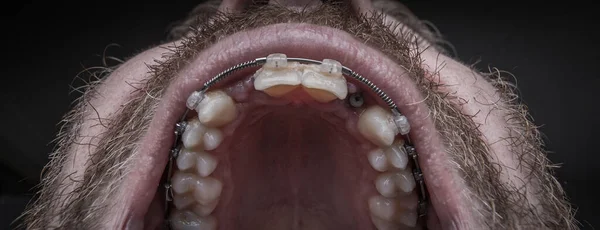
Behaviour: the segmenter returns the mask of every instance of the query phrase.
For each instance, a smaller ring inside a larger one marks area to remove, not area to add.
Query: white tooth
[[[416,226],[417,218],[417,213],[414,211],[405,211],[398,215],[398,221],[401,223],[410,227],[414,227]]]
[[[255,89],[263,91],[272,87],[281,86],[297,86],[301,84],[301,76],[302,78],[301,72],[293,69],[279,70],[261,69],[254,75],[255,79],[254,84]],[[289,88],[290,92],[294,87]]]
[[[200,216],[207,216],[211,214],[214,210],[216,207],[218,203],[218,199],[217,201],[215,201],[205,205],[201,204],[196,204],[193,208],[194,213],[195,213]]]
[[[342,75],[341,68],[341,64],[334,60],[328,59],[324,59],[322,64],[317,69],[308,67],[309,68],[305,68],[302,77],[302,84],[305,88],[309,89],[313,89],[325,91],[333,95],[339,99],[345,99],[348,93],[348,89],[347,85],[346,80]],[[310,94],[312,91],[306,91]]]
[[[176,162],[177,166],[179,170],[185,170],[193,167],[196,163],[196,153],[192,151],[187,149],[183,149],[179,154],[177,157]]]
[[[291,91],[301,84],[301,79],[302,75],[301,72],[291,66],[287,62],[287,58],[285,54],[280,54],[272,54],[268,56],[264,67],[257,71],[254,75],[254,88],[257,90],[263,91],[272,96],[281,96]]]
[[[174,194],[173,199],[173,204],[174,204],[176,208],[180,210],[185,208],[197,202],[195,201],[194,197],[191,194],[187,193],[183,194]]]
[[[202,177],[204,178],[199,178],[195,186],[194,195],[195,199],[201,204],[209,204],[212,202],[216,201],[219,197],[221,193],[222,189],[222,183],[218,180],[214,178],[208,177]]]
[[[216,149],[219,146],[223,139],[223,134],[221,130],[216,128],[208,128],[204,135],[204,150],[208,151]]]
[[[385,151],[387,158],[393,167],[400,169],[405,169],[407,165],[408,161],[408,157],[406,152],[403,146],[403,141],[399,141],[388,148]]]
[[[176,171],[173,176],[171,182],[172,180],[172,188],[175,193],[180,194],[187,192],[192,190],[194,186],[197,182],[197,176],[193,174]]]
[[[217,167],[218,161],[215,157],[209,154],[210,153],[200,152],[202,153],[198,153],[197,158],[197,166],[196,164],[198,174],[202,177],[206,177],[213,173],[216,167]]]
[[[416,183],[413,176],[411,172],[405,170],[401,170],[395,173],[393,178],[395,181],[396,185],[399,189],[405,193],[409,193],[415,188],[416,184]]]
[[[369,205],[369,209],[372,215],[373,215],[384,220],[391,221],[393,221],[395,216],[397,212],[397,208],[395,203],[393,199],[382,197],[384,196],[372,196],[368,201]]]
[[[268,68],[278,69],[279,68],[283,68],[287,67],[287,57],[285,54],[279,53],[275,53],[268,55],[266,58],[266,62],[264,66]]]
[[[196,108],[196,110],[198,113],[198,117],[201,123],[209,127],[219,127],[229,123],[235,119],[237,115],[237,111],[235,103],[232,98],[223,91],[219,90],[214,91],[206,92],[204,99],[200,102]]]
[[[376,178],[375,183],[377,191],[382,195],[389,198],[394,197],[397,195],[397,190],[393,176],[393,173],[382,173]]]
[[[171,215],[171,227],[175,230],[217,230],[217,223],[216,219],[212,216],[201,217],[197,215],[190,211],[183,211],[175,210]]]
[[[391,112],[388,111],[378,106],[371,106],[364,111],[360,116],[358,122],[358,129],[361,134],[368,140],[372,142],[372,143],[381,147],[385,147],[390,146],[393,142],[396,134],[394,125],[391,121]]]
[[[377,230],[396,230],[400,228],[401,227],[397,224],[393,222],[381,219],[381,218],[371,215],[371,219]]]
[[[382,149],[374,149],[368,153],[368,160],[372,167],[376,170],[380,172],[382,172],[387,171],[389,167],[389,163],[387,158]]]
[[[185,130],[182,135],[182,141],[185,148],[192,149],[202,144],[204,133],[206,131],[206,127],[200,123],[200,121],[196,119],[193,119],[189,121],[188,120]]]

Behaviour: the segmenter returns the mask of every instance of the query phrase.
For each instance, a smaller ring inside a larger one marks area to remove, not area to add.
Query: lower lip
[[[459,222],[467,222],[468,212],[460,208],[462,201],[459,196],[461,190],[451,176],[452,169],[445,162],[449,162],[440,137],[436,134],[434,125],[428,117],[430,112],[424,103],[416,103],[424,100],[422,96],[406,71],[381,53],[342,31],[327,27],[305,24],[276,24],[247,31],[239,32],[227,37],[203,51],[180,71],[173,82],[166,90],[146,134],[141,140],[137,158],[133,164],[137,166],[131,170],[127,179],[132,183],[126,183],[120,191],[125,201],[120,203],[120,209],[129,214],[127,222],[143,221],[155,193],[168,158],[168,152],[173,143],[174,125],[185,111],[186,98],[195,90],[199,90],[204,82],[226,69],[237,64],[273,53],[283,53],[290,57],[300,57],[321,60],[327,58],[334,59],[370,80],[389,95],[395,102],[400,110],[410,121],[412,128],[410,136],[419,152],[421,164],[429,191],[430,199],[437,211],[437,216],[442,226],[451,226],[457,216],[464,217]]]

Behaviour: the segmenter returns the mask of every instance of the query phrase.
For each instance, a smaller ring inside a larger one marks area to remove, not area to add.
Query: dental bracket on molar
[[[418,214],[420,218],[426,215],[427,201],[427,194],[425,185],[423,175],[418,162],[418,155],[414,148],[410,144],[410,140],[408,134],[410,131],[410,125],[406,117],[400,113],[396,105],[390,97],[378,87],[368,79],[350,69],[331,59],[325,59],[321,61],[303,58],[288,57],[284,54],[271,54],[271,55],[244,62],[231,67],[218,74],[203,84],[202,88],[192,93],[185,103],[188,109],[183,115],[179,123],[175,124],[175,141],[172,149],[179,153],[181,136],[185,130],[187,125],[185,119],[188,112],[192,110],[197,110],[199,105],[204,99],[209,88],[228,77],[233,73],[240,70],[251,67],[262,66],[272,70],[279,70],[289,68],[289,62],[294,62],[300,64],[307,64],[318,65],[317,71],[321,74],[331,76],[345,76],[353,79],[361,83],[370,88],[373,93],[381,98],[381,100],[387,104],[393,115],[392,120],[396,127],[396,133],[404,136],[406,140],[405,148],[414,165],[413,175],[420,188],[418,207]],[[170,178],[173,168],[174,155],[177,154],[172,152],[166,169],[167,176],[165,186],[167,189],[167,198],[170,191],[172,194],[172,187],[170,184]],[[166,210],[165,215],[168,215],[169,204],[165,206]],[[343,93],[345,99],[346,93]],[[304,75],[301,79],[304,80]]]

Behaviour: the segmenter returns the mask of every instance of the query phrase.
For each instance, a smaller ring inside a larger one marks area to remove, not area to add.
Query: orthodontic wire
[[[173,197],[171,181],[174,160],[178,155],[181,149],[181,144],[179,141],[185,129],[187,124],[185,120],[190,110],[188,107],[179,121],[175,126],[175,138],[173,147],[170,152],[169,161],[167,165],[165,181],[164,185],[165,189],[165,217],[169,216],[169,211],[170,207],[169,202],[171,202]],[[403,135],[403,137],[406,141],[404,148],[412,160],[413,172],[413,176],[419,187],[418,200],[418,215],[421,220],[427,214],[427,189],[424,181],[423,174],[418,161],[418,154],[412,144],[408,134]],[[203,87],[196,92],[205,93],[210,87],[223,80],[235,72],[246,68],[260,66],[264,65],[267,60],[266,56],[235,65],[223,71],[203,84]],[[379,97],[384,101],[393,113],[402,114],[392,99],[382,90],[369,80],[347,67],[342,66],[342,74],[350,77],[360,82],[368,87]],[[303,58],[286,58],[287,61],[296,62],[303,64],[322,64],[321,61]],[[168,220],[164,222],[168,223]]]

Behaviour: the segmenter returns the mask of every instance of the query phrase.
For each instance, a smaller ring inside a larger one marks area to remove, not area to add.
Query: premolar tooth
[[[218,162],[216,158],[208,153],[202,152],[197,154],[197,160],[197,166],[196,164],[198,174],[202,177],[206,177],[213,173],[215,169],[217,166]]]
[[[404,142],[401,140],[398,141],[388,148],[384,150],[386,154],[387,158],[392,166],[399,169],[405,169],[407,165],[408,161],[408,157],[406,152],[403,146]]]
[[[346,98],[348,91],[346,80],[342,75],[342,65],[337,61],[329,59],[324,59],[316,71],[315,68],[305,68],[302,77],[302,84],[304,87],[306,92],[312,96],[316,100],[320,102],[328,102],[337,98],[342,100]]]
[[[216,207],[218,203],[218,199],[217,201],[215,201],[205,205],[201,204],[196,204],[192,209],[194,212],[195,213],[200,216],[207,216],[211,214],[214,210]]]
[[[221,130],[216,128],[208,128],[204,135],[203,139],[204,141],[204,150],[210,151],[215,149],[219,146],[223,139],[223,134]]]
[[[388,198],[395,197],[397,194],[397,186],[395,185],[395,181],[393,177],[393,173],[385,173],[378,175],[378,176],[375,181],[376,188],[379,193],[383,196]]]
[[[222,183],[218,180],[214,178],[208,177],[204,177],[198,179],[195,186],[194,195],[195,199],[201,204],[209,204],[212,202],[216,201],[219,197],[221,193],[222,189]]]
[[[390,146],[393,142],[396,134],[396,129],[391,121],[391,112],[388,111],[378,106],[371,106],[364,111],[360,116],[358,122],[358,130],[366,139],[370,141],[374,144],[379,146],[384,147]]]
[[[182,141],[185,148],[191,149],[201,145],[202,143],[204,134],[206,130],[206,127],[200,123],[201,122],[197,119],[193,119],[189,121],[188,121],[184,131],[182,135]]]
[[[171,227],[175,230],[217,230],[217,223],[216,219],[212,216],[208,216],[204,217],[199,216],[190,211],[185,211],[175,210],[171,215],[170,220],[171,218]]]
[[[369,162],[374,169],[380,172],[384,172],[388,170],[389,166],[389,163],[387,158],[383,150],[379,149],[376,149],[369,152],[367,157]]]
[[[416,184],[413,176],[411,172],[405,170],[401,170],[397,172],[395,172],[394,177],[395,182],[398,188],[399,189],[405,193],[409,193],[415,188]]]
[[[196,108],[198,114],[198,118],[201,123],[209,127],[219,127],[224,125],[232,121],[236,118],[237,114],[237,110],[234,102],[232,98],[223,91],[219,90],[211,91],[206,93],[203,100],[200,102]]]
[[[185,170],[191,168],[195,165],[196,159],[196,153],[187,149],[183,149],[179,154],[176,160],[176,163],[179,170]]]

